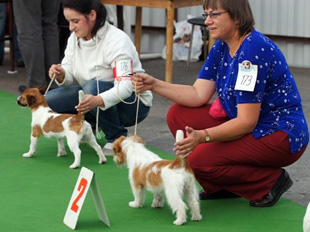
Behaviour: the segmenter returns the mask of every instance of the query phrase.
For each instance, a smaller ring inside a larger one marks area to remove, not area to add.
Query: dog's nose
[[[21,100],[21,96],[19,96],[16,100],[17,104],[21,106],[23,106],[21,103],[20,98]]]

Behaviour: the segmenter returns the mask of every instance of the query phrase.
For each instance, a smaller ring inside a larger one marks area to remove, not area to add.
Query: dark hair
[[[254,26],[255,22],[250,5],[248,1],[249,0],[204,0],[203,7],[205,9],[210,8],[215,9],[219,9],[217,8],[222,7],[229,14],[232,19],[238,21],[239,25],[239,32],[240,36],[246,35],[248,33],[254,30]]]
[[[90,14],[91,10],[95,10],[97,15],[96,20],[94,27],[91,32],[91,36],[95,36],[98,30],[105,24],[107,15],[107,11],[105,7],[102,3],[101,0],[62,0],[63,4],[63,8],[68,8],[76,11],[86,16]]]

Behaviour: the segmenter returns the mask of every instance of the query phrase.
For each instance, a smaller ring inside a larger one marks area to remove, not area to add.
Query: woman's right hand
[[[152,90],[155,80],[155,78],[145,73],[136,73],[133,77],[132,81],[132,85],[135,91],[138,93],[148,90]]]
[[[53,79],[55,77],[56,80],[60,83],[62,83],[64,79],[65,75],[65,70],[59,65],[54,64],[50,67],[49,71],[49,75],[50,79]]]

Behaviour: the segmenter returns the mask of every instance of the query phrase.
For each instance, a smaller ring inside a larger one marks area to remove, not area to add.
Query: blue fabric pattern
[[[255,29],[242,43],[239,48],[234,57],[229,56],[229,48],[225,42],[218,40],[214,45],[207,59],[198,76],[200,78],[210,80],[216,82],[216,90],[221,103],[229,118],[235,118],[237,115],[237,104],[248,103],[261,103],[261,110],[259,120],[256,127],[252,133],[255,138],[260,138],[280,130],[284,131],[289,135],[290,149],[293,154],[297,152],[303,147],[308,144],[309,138],[309,133],[307,123],[302,109],[301,98],[294,79],[289,69],[284,56],[275,43]],[[254,92],[235,90],[235,86],[238,74],[238,64],[246,60],[249,61],[254,65],[258,65],[258,72]]]

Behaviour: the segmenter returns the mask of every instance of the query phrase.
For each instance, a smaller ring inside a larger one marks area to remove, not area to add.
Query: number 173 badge
[[[238,74],[236,83],[235,88],[235,90],[239,90],[253,92],[254,90],[257,78],[258,71],[258,67],[257,65],[253,65],[250,61],[246,60],[245,60],[241,63],[239,63],[238,70]]]

